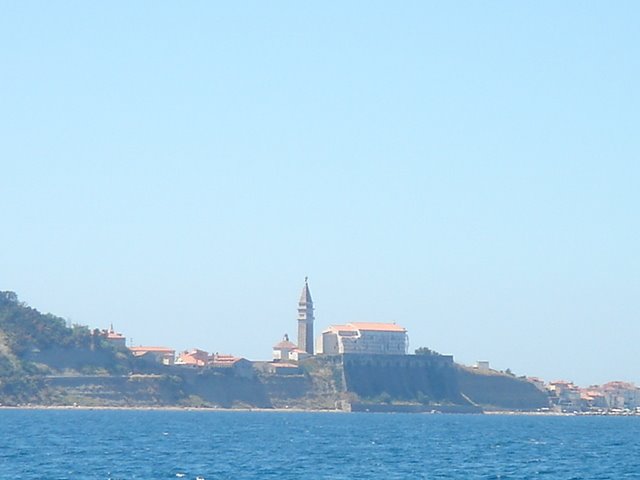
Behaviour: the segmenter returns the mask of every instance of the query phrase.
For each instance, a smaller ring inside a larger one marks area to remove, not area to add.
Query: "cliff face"
[[[40,312],[20,302],[13,292],[0,292],[0,404],[33,403],[37,404],[138,406],[185,406],[332,409],[337,408],[387,411],[391,410],[420,411],[437,408],[462,407],[529,410],[547,406],[547,397],[530,383],[499,373],[484,374],[455,365],[452,357],[434,354],[418,355],[330,355],[311,357],[285,375],[273,373],[273,365],[260,361],[244,372],[206,368],[170,367],[135,359],[126,348],[117,349],[105,342],[99,332],[81,326],[67,327],[64,319]]]
[[[507,410],[534,410],[549,406],[549,400],[547,395],[530,382],[508,375],[493,371],[484,373],[479,371],[463,367],[457,367],[457,373],[460,390],[468,399],[486,409]]]
[[[317,363],[333,370],[331,374],[334,381],[329,388],[362,410],[390,411],[428,411],[432,409],[443,411],[479,411],[477,407],[485,409],[512,410],[534,410],[548,406],[548,396],[526,380],[497,372],[484,373],[455,364],[452,357],[434,354],[430,355],[354,355],[322,356],[313,359]],[[329,378],[327,373],[322,378]]]
[[[504,374],[484,374],[455,365],[450,357],[436,356],[384,356],[349,355],[315,357],[302,362],[299,369],[287,375],[274,374],[256,364],[252,376],[239,375],[231,371],[185,367],[157,367],[147,370],[136,368],[137,373],[126,375],[53,375],[27,377],[26,383],[16,384],[22,396],[17,396],[19,402],[61,405],[150,406],[176,406],[244,408],[350,409],[364,411],[426,411],[479,412],[480,408],[514,410],[532,410],[547,406],[547,397],[530,383]],[[11,397],[0,395],[0,402],[11,403]]]
[[[346,390],[355,394],[362,400],[395,400],[424,403],[453,404],[465,404],[469,403],[460,395],[452,357],[437,355],[347,355],[342,358]]]
[[[67,327],[64,319],[48,314],[44,314],[19,301],[17,295],[12,292],[0,292],[0,403],[47,403],[48,395],[44,380],[45,376],[66,373],[124,373],[130,370],[131,356],[124,350],[118,351],[104,341],[97,331],[91,332],[87,327],[79,326]]]

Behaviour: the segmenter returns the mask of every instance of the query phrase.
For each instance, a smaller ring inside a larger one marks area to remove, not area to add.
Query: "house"
[[[605,396],[601,392],[596,389],[591,388],[581,389],[581,399],[583,406],[589,409],[598,409],[602,410],[608,407]]]
[[[334,325],[322,332],[322,338],[319,344],[322,354],[347,354],[351,353],[368,354],[387,354],[404,355],[408,353],[408,339],[406,329],[394,323],[376,323],[355,322],[342,325]]]
[[[604,397],[608,408],[625,409],[634,409],[640,407],[640,391],[636,385],[632,383],[619,381],[613,381],[603,385],[598,389]]]
[[[113,327],[113,323],[108,330],[102,330],[101,335],[111,344],[117,347],[126,347],[126,337],[120,333],[116,332]]]
[[[190,366],[203,367],[208,364],[209,357],[209,353],[205,351],[198,349],[194,349],[186,351],[181,352],[176,360],[175,365],[186,365]]]
[[[288,336],[289,335],[285,334],[282,341],[279,342],[273,346],[273,362],[286,362],[292,359],[292,352],[293,352],[299,349],[295,344],[290,341]]]
[[[166,347],[144,346],[140,346],[136,347],[129,347],[129,349],[135,357],[142,358],[147,360],[165,365],[173,365],[175,362],[175,350]]]
[[[552,395],[552,399],[558,407],[563,411],[573,411],[580,410],[582,405],[581,390],[571,382],[560,380],[556,381],[550,382],[547,388]]]
[[[490,362],[488,361],[477,361],[475,366],[473,367],[476,369],[482,372],[489,372],[490,370]]]
[[[215,353],[209,357],[209,361],[208,363],[209,367],[223,372],[227,371],[231,372],[235,375],[246,378],[250,378],[254,376],[253,365],[250,361],[244,358]]]

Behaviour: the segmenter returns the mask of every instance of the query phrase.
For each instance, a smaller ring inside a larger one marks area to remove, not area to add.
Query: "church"
[[[315,354],[349,354],[404,355],[408,353],[408,338],[406,329],[393,323],[355,322],[339,325],[332,325],[321,333],[317,340],[317,348],[314,352],[314,308],[307,277],[305,277],[304,284],[298,303],[297,327],[298,325],[297,345],[290,341],[286,333],[283,340],[273,346],[273,359],[277,362],[299,361]]]
[[[305,277],[305,281],[298,304],[298,344],[296,345],[289,340],[289,336],[285,334],[283,340],[273,346],[273,357],[274,361],[286,362],[291,360],[296,361],[301,360],[310,356],[314,355],[314,323],[313,302],[308,283],[308,277]]]

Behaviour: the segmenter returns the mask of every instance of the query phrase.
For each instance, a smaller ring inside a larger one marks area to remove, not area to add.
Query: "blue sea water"
[[[0,410],[0,479],[196,479],[387,479],[603,479],[640,478],[640,417],[559,417],[472,415],[358,414],[265,412],[60,410]]]

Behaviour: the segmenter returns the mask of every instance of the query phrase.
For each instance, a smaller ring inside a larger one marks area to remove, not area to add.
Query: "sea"
[[[162,410],[0,410],[0,479],[206,479],[533,479],[640,479],[640,417],[624,417],[354,413],[330,413]]]

